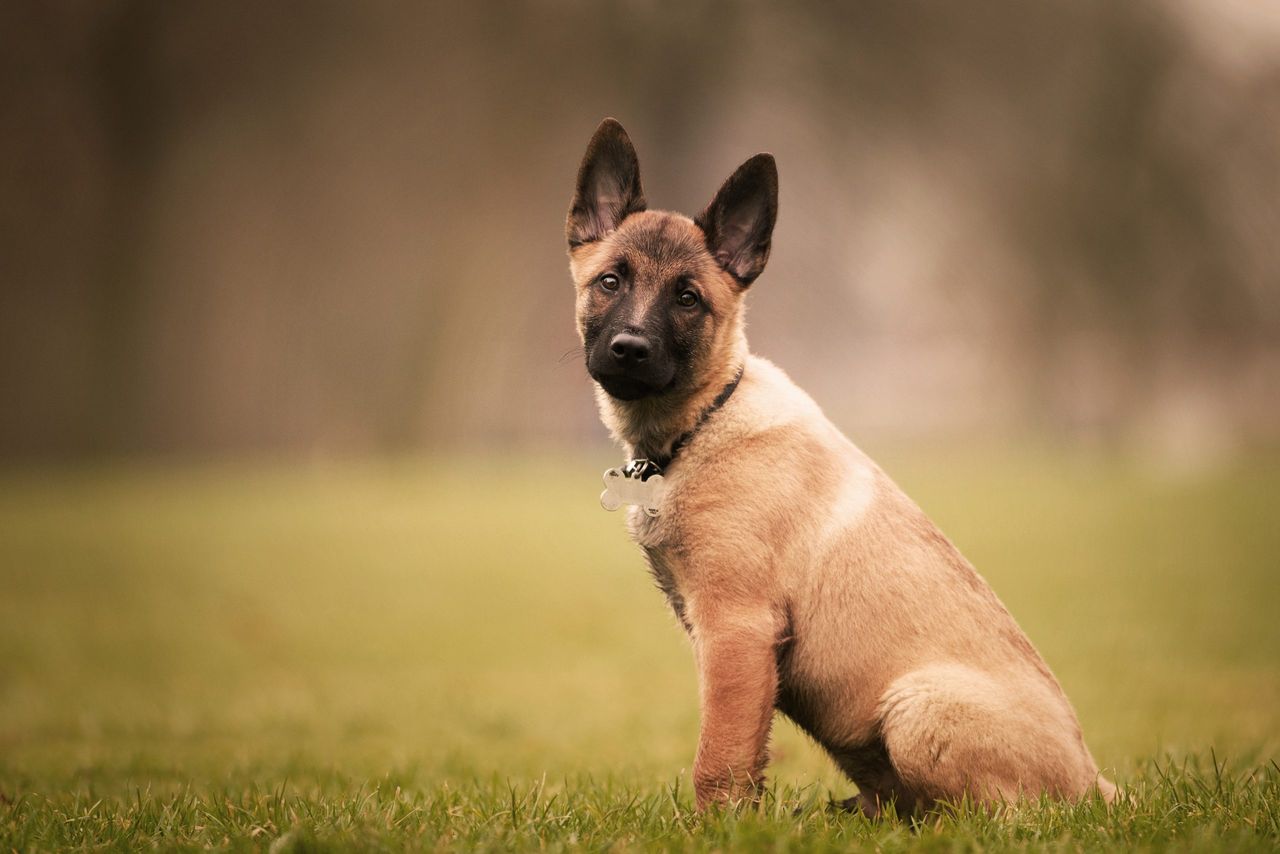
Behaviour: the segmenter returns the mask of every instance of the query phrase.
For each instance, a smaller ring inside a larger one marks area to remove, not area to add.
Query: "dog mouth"
[[[672,386],[674,379],[662,385],[658,385],[648,381],[625,375],[598,375],[593,374],[592,378],[613,398],[623,401],[634,401],[662,394]]]

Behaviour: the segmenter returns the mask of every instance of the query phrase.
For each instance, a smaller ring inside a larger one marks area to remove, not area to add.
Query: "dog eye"
[[[685,307],[692,307],[698,304],[699,300],[697,293],[692,290],[685,290],[678,295],[677,301],[680,306]]]
[[[620,281],[618,277],[611,273],[609,273],[602,276],[599,281],[602,287],[609,291],[615,291],[619,288]]]

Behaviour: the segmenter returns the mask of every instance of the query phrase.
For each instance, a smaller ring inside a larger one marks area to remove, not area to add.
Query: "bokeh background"
[[[620,519],[595,507],[599,471],[616,458],[597,419],[574,331],[562,225],[580,155],[601,117],[618,116],[635,140],[651,205],[696,213],[738,163],[761,149],[777,155],[783,188],[773,258],[749,298],[752,347],[780,364],[920,501],[988,577],[1065,682],[1103,763],[1120,771],[1164,750],[1273,756],[1280,727],[1280,456],[1280,10],[1246,0],[781,3],[665,2],[412,3],[67,2],[0,5],[0,792],[227,780],[317,779],[401,770],[407,779],[638,769],[661,780],[689,764],[697,701],[685,642],[624,536]],[[828,779],[829,767],[792,729],[779,730],[782,779]]]
[[[349,454],[418,448],[568,446],[601,439],[577,358],[559,359],[575,345],[561,227],[579,157],[601,116],[617,115],[635,139],[651,204],[696,214],[735,165],[760,149],[777,154],[783,187],[775,254],[752,299],[752,345],[785,366],[843,426],[864,437],[965,436],[1033,430],[1072,440],[1133,443],[1158,455],[1207,455],[1274,438],[1280,421],[1280,15],[1267,4],[1202,0],[1137,3],[986,1],[980,4],[494,3],[5,3],[3,85],[0,365],[6,408],[0,431],[4,460],[114,454]]]

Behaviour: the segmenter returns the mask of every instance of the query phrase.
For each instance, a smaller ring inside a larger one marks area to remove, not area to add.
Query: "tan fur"
[[[682,244],[702,236],[695,223],[678,214],[646,212],[629,215],[608,237],[571,250],[580,325],[598,297],[590,282],[621,251],[660,281],[662,264],[693,265],[711,307],[709,344],[677,394],[625,403],[597,390],[602,419],[630,456],[638,448],[669,448],[744,363],[745,370],[735,394],[704,425],[665,473],[668,490],[658,517],[651,518],[632,507],[628,526],[692,639],[700,685],[702,728],[693,770],[698,807],[752,797],[762,780],[773,710],[780,709],[825,747],[860,788],[860,805],[873,815],[891,799],[902,812],[969,795],[987,803],[1041,794],[1077,800],[1098,789],[1108,800],[1114,793],[1086,749],[1075,714],[1051,672],[988,585],[910,499],[828,420],[813,401],[770,362],[748,354],[743,328],[743,288],[706,257],[641,258],[657,233]]]

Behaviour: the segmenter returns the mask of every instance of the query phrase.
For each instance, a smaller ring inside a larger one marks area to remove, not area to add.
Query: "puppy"
[[[753,798],[762,783],[773,712],[779,710],[820,743],[860,790],[854,804],[873,817],[891,802],[900,813],[966,797],[989,804],[1043,794],[1070,800],[1115,794],[1085,746],[1077,717],[1053,674],[989,586],[912,501],[823,415],[819,407],[776,366],[749,352],[744,333],[744,296],[766,266],[777,209],[778,178],[773,156],[759,153],[736,170],[697,218],[647,209],[634,148],[620,123],[607,118],[591,139],[579,171],[566,228],[579,331],[602,418],[631,461],[606,476],[606,507],[629,502],[629,528],[693,645],[700,687],[701,729],[693,770],[697,807]]]

